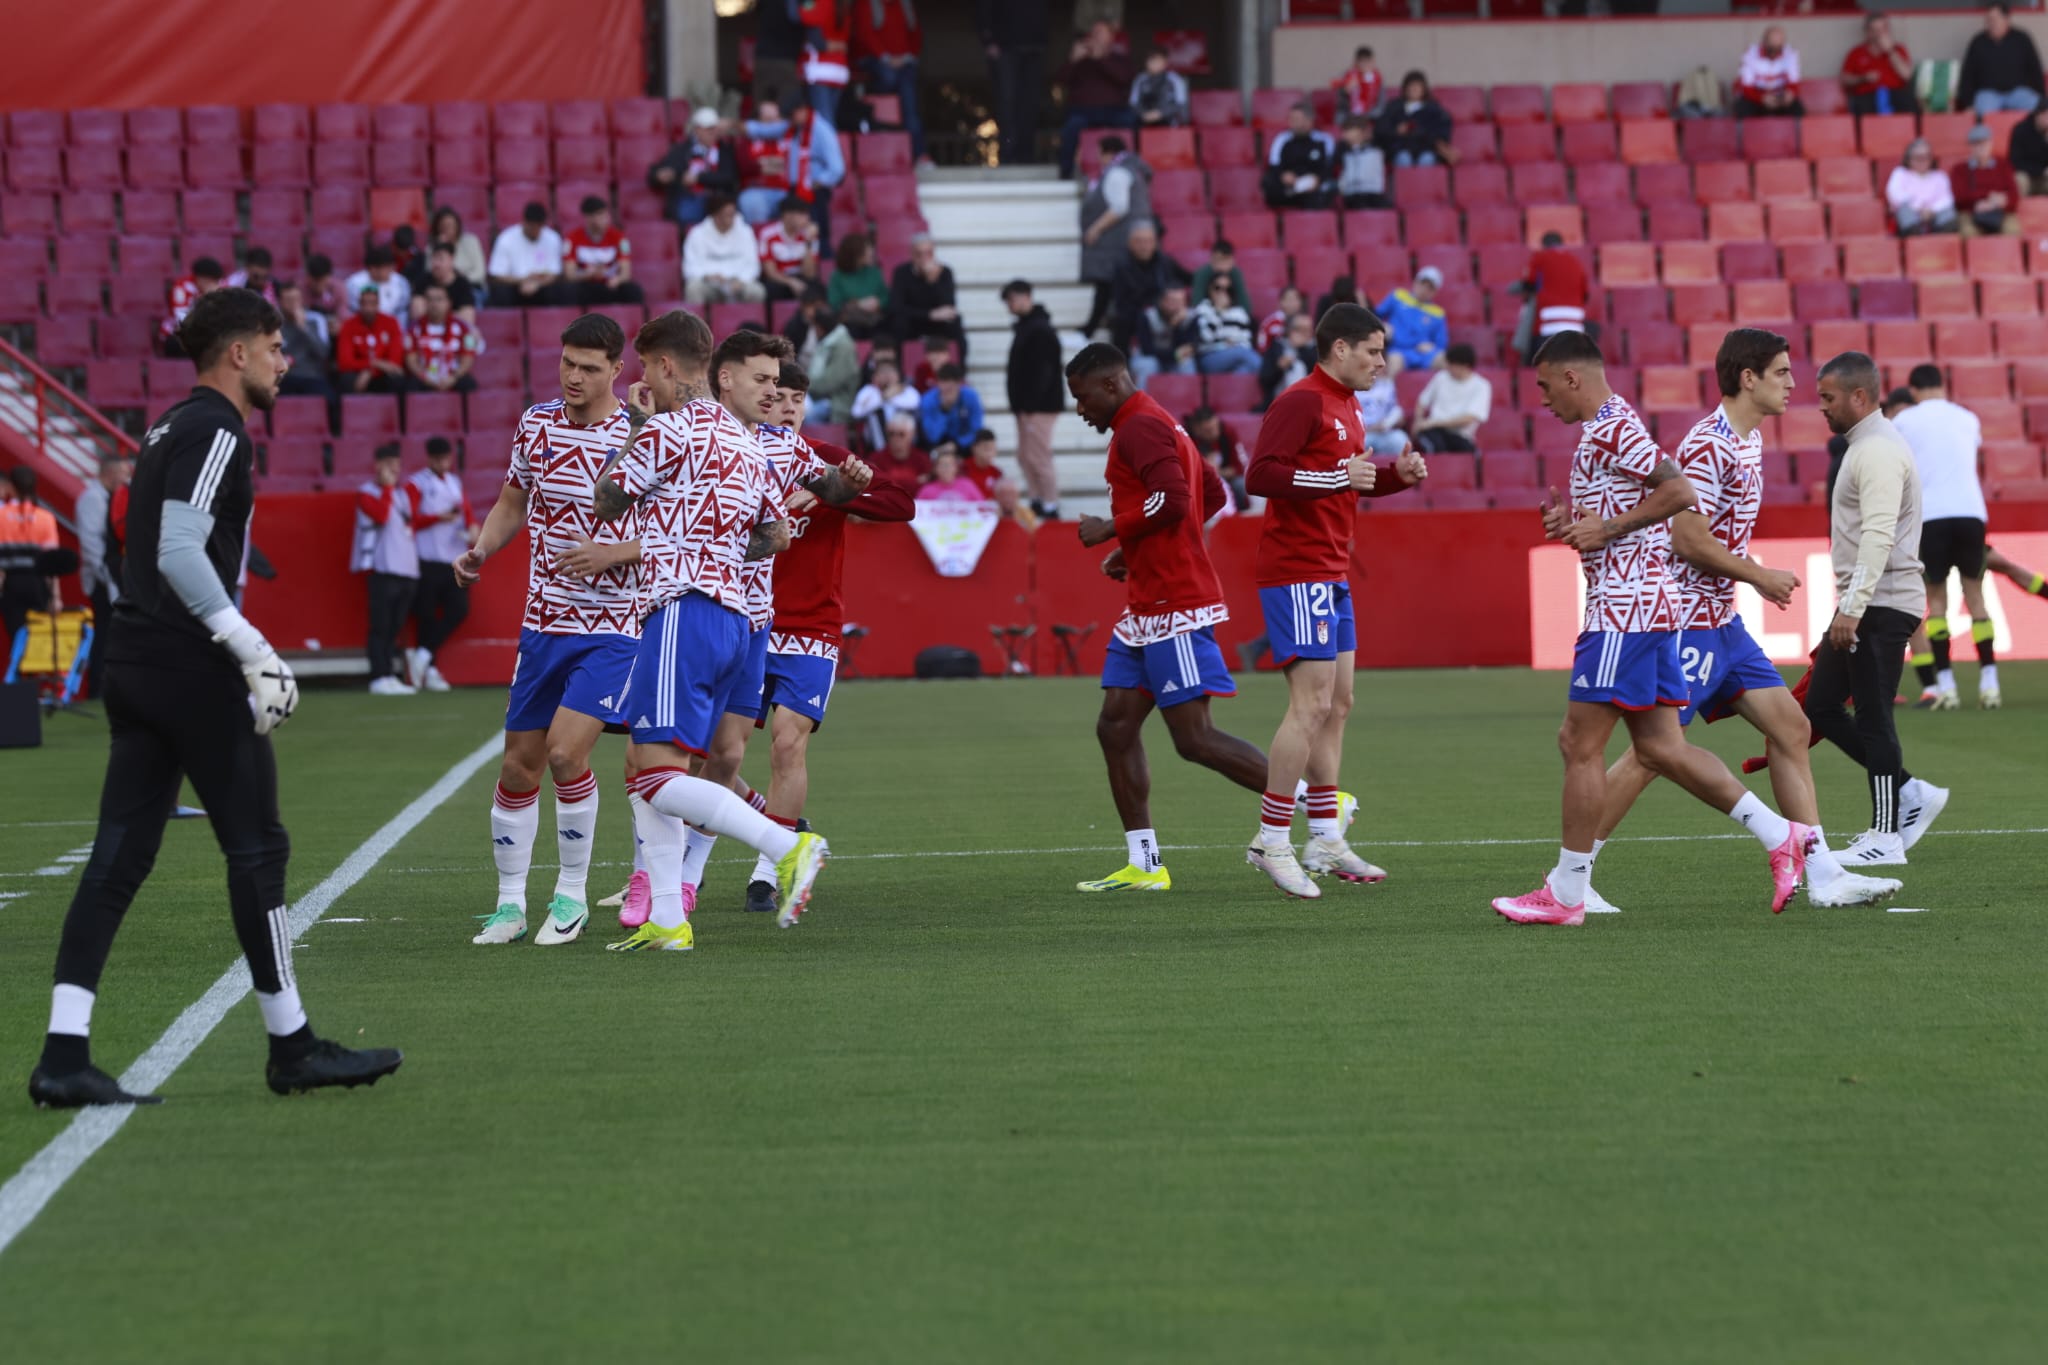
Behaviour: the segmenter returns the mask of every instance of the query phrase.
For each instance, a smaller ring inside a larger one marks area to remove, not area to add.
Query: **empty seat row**
[[[687,101],[641,97],[610,100],[460,102],[426,104],[264,104],[246,112],[230,105],[126,110],[18,110],[6,115],[8,148],[82,146],[239,144],[252,139],[257,142],[349,142],[498,137],[665,137],[685,126],[691,110]]]

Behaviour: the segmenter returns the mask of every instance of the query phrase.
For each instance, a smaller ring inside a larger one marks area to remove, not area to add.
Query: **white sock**
[[[1824,832],[1819,826],[1813,826],[1813,842],[1808,849],[1806,866],[1809,886],[1816,889],[1829,885],[1846,873],[1828,846]]]
[[[255,991],[267,1034],[276,1037],[286,1037],[306,1026],[308,1020],[295,983],[274,994]]]
[[[1155,829],[1149,828],[1125,831],[1129,864],[1141,872],[1149,873],[1158,871],[1161,866]]]
[[[1596,862],[1601,851],[1607,841],[1603,839],[1596,839],[1593,844],[1592,851],[1588,856],[1589,870],[1592,864]]]
[[[777,880],[777,862],[763,852],[758,858],[750,877],[750,882],[767,882],[773,885]]]
[[[566,786],[557,785],[555,808],[560,866],[554,894],[581,902],[587,899],[586,887],[594,840],[594,831],[599,803],[598,785],[593,773],[587,772]]]
[[[1998,681],[1997,664],[1981,665],[1980,672],[1980,692],[2000,690]]]
[[[96,993],[77,985],[58,984],[53,987],[51,1014],[47,1033],[87,1038]]]
[[[1594,859],[1591,853],[1575,852],[1567,848],[1561,848],[1558,864],[1547,880],[1553,896],[1566,907],[1583,905]]]
[[[778,862],[797,846],[798,836],[752,808],[728,788],[676,771],[664,776],[649,799],[654,808],[684,820],[714,834],[732,835],[756,850],[776,858]]]
[[[634,845],[633,872],[645,874],[646,870],[643,848],[643,842],[639,832],[639,808],[645,804],[643,799],[629,788],[628,799],[634,826]]]
[[[538,788],[522,793],[508,792],[501,783],[497,788],[491,813],[494,858],[499,874],[498,904],[515,904],[523,914],[526,908],[526,885],[538,823]]]
[[[1777,850],[1791,834],[1790,823],[1763,803],[1754,792],[1746,792],[1742,798],[1729,813],[1730,817],[1754,834],[1767,850]]]
[[[709,857],[717,841],[718,836],[690,826],[686,831],[686,840],[680,884],[699,888],[703,882]]]
[[[1957,690],[1957,686],[1953,669],[1947,668],[1939,671],[1937,675],[1937,688],[1943,692],[1953,692]]]
[[[1308,786],[1306,779],[1302,778],[1297,781],[1294,794],[1296,802],[1304,805]]]
[[[684,827],[681,821],[662,812],[643,800],[633,802],[636,830],[651,885],[651,921],[661,928],[673,928],[684,922],[681,894],[681,869],[684,845]]]

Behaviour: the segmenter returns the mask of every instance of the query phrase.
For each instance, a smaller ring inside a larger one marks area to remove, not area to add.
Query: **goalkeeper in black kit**
[[[293,975],[285,883],[290,841],[279,816],[277,776],[269,732],[291,716],[299,696],[290,668],[235,607],[253,504],[253,447],[244,425],[251,409],[271,409],[286,369],[279,312],[253,291],[228,287],[204,296],[184,319],[178,339],[198,370],[195,389],[148,429],[131,488],[122,590],[107,637],[103,698],[112,738],[93,849],[62,929],[48,1034],[28,1091],[40,1108],[159,1102],[156,1096],[130,1094],[91,1063],[88,1034],[95,993],[117,929],[154,863],[183,778],[191,778],[227,862],[229,907],[269,1035],[268,1085],[279,1094],[373,1081],[398,1069],[402,1055],[392,1049],[349,1050],[313,1034]]]

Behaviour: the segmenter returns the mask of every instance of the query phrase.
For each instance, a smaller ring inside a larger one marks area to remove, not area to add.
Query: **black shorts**
[[[1984,575],[1986,560],[1986,522],[1977,518],[1956,517],[1930,520],[1923,523],[1919,550],[1925,581],[1931,584],[1945,583],[1952,568],[1967,579],[1979,579]]]

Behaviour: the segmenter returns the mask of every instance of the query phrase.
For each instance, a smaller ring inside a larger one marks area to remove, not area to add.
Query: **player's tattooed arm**
[[[1665,459],[1655,467],[1645,481],[1650,491],[1638,506],[1622,516],[1599,519],[1580,509],[1575,519],[1555,538],[1583,552],[1592,551],[1644,528],[1668,520],[1679,512],[1695,505],[1698,497],[1691,483],[1671,460]]]
[[[840,506],[850,503],[860,496],[872,483],[872,469],[857,458],[850,458],[844,465],[827,469],[823,475],[802,486],[825,504]]]
[[[593,513],[599,520],[609,522],[624,516],[634,505],[636,500],[616,480],[609,477],[610,464],[598,478],[593,488]]]
[[[786,520],[758,523],[751,531],[745,558],[750,561],[763,559],[782,552],[788,548],[792,540]]]

